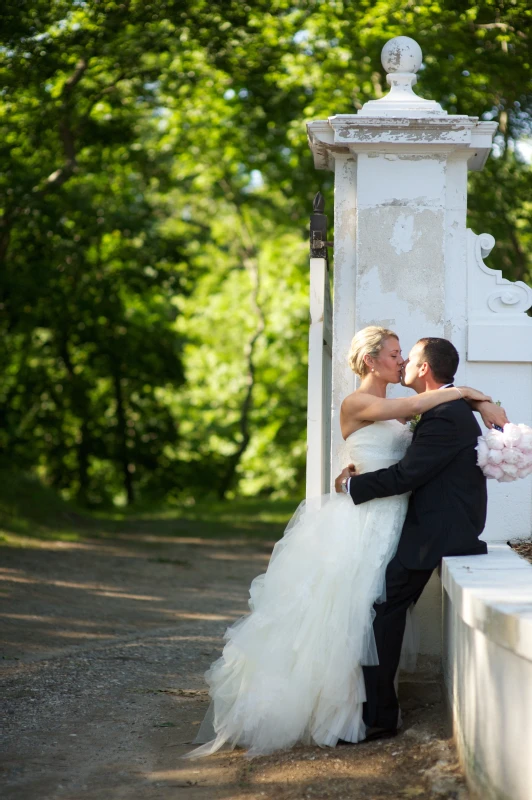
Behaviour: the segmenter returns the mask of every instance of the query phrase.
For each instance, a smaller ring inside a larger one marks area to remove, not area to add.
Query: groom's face
[[[421,366],[423,353],[423,344],[416,343],[410,351],[407,359],[404,364],[402,384],[417,391],[423,391],[425,387],[421,379],[419,374]]]

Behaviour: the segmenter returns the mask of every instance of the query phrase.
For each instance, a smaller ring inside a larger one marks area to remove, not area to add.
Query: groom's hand
[[[356,476],[356,469],[354,464],[349,464],[337,477],[335,480],[335,489],[337,493],[343,493],[342,482],[345,478],[350,478]]]

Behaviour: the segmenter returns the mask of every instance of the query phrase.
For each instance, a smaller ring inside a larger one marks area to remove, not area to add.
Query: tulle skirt
[[[265,754],[301,743],[335,746],[339,738],[357,743],[366,736],[361,707],[366,698],[362,666],[379,664],[372,627],[375,612],[372,605],[385,599],[385,569],[395,552],[406,512],[408,495],[379,499],[355,507],[350,496],[333,494],[299,505],[282,538],[275,546],[266,572],[251,583],[249,605],[252,612],[227,629],[223,654],[206,673],[212,703],[195,741],[207,743],[185,756],[192,759],[213,753],[225,744],[247,748],[249,756]]]

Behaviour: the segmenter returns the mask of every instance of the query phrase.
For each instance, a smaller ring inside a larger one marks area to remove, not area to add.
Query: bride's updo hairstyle
[[[390,330],[379,326],[368,326],[357,333],[353,338],[351,342],[348,358],[348,362],[351,369],[361,378],[368,374],[369,370],[364,361],[364,356],[378,357],[386,340],[390,337],[398,339],[397,334]]]

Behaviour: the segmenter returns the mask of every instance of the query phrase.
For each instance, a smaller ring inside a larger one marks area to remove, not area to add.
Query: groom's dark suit
[[[393,728],[397,725],[398,703],[393,682],[399,662],[407,610],[411,603],[417,601],[433,570],[444,556],[487,553],[486,544],[478,539],[485,525],[487,500],[485,478],[476,463],[476,446],[481,430],[468,404],[463,399],[443,404],[423,414],[415,429],[412,442],[403,459],[391,467],[353,477],[350,482],[350,493],[356,505],[373,499],[412,492],[397,551],[386,571],[386,601],[375,606],[374,630],[379,658],[379,667],[364,667],[367,696],[364,712],[365,723],[373,727]]]

